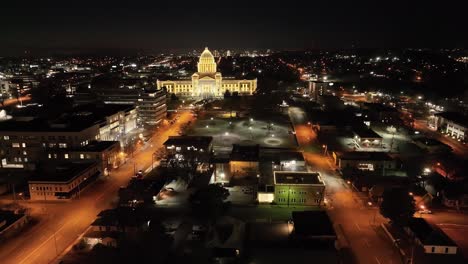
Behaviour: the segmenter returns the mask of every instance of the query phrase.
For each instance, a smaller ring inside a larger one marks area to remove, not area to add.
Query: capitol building
[[[160,89],[164,87],[166,88],[168,93],[173,93],[179,96],[196,97],[222,97],[227,89],[232,93],[236,92],[240,95],[252,95],[255,91],[257,87],[257,79],[249,80],[241,80],[226,78],[223,79],[221,72],[217,72],[217,65],[211,52],[206,47],[201,55],[197,67],[199,71],[192,75],[191,79],[183,80],[169,80],[165,81],[157,80],[157,88]]]

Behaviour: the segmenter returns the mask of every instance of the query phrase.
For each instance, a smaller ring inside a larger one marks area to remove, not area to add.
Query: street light
[[[375,225],[376,214],[376,210],[374,210],[373,215],[373,225]],[[369,206],[372,206],[373,204],[370,200],[368,203]]]
[[[422,216],[422,211],[424,211],[426,209],[425,205],[420,205],[420,209],[422,209],[419,211],[420,219]]]
[[[151,156],[152,157],[151,170],[155,169],[154,168],[154,157],[156,153],[154,151]]]

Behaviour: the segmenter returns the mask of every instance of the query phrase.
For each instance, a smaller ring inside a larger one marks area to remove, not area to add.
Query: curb
[[[397,241],[390,232],[389,232],[384,223],[382,223],[381,226],[384,231],[388,237],[392,240],[393,245],[398,249],[400,254],[402,257],[406,257],[406,253],[400,248],[396,242],[397,242]]]
[[[91,229],[91,225],[90,225],[65,249],[57,256],[53,260],[49,262],[49,264],[56,263],[60,263],[60,261],[63,257],[67,255],[68,253],[73,247],[75,245],[80,241],[86,232]]]

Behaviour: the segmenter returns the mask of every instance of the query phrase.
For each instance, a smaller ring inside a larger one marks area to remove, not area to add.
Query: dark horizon
[[[151,53],[174,50],[200,49],[207,45],[213,49],[223,47],[231,49],[276,49],[296,50],[350,48],[466,48],[468,41],[468,36],[461,31],[463,23],[462,9],[454,5],[443,5],[393,2],[389,4],[377,4],[365,1],[349,3],[341,0],[333,3],[321,3],[313,4],[293,2],[286,6],[269,3],[227,3],[223,2],[207,3],[178,3],[178,5],[152,3],[145,5],[129,5],[122,7],[89,5],[89,7],[73,7],[63,8],[44,5],[40,7],[28,6],[21,7],[13,6],[4,8],[4,19],[3,40],[0,44],[0,56],[24,55],[25,51],[35,54],[66,53],[93,53],[103,51],[135,51]]]

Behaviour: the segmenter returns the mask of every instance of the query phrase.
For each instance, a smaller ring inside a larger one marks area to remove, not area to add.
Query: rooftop
[[[451,121],[462,126],[467,127],[468,127],[468,116],[461,114],[457,112],[441,112],[443,113],[438,113],[434,115],[439,116]]]
[[[345,160],[371,160],[380,161],[384,160],[388,161],[393,159],[391,156],[384,152],[369,152],[357,151],[354,151],[350,152],[346,152],[339,154],[339,158]]]
[[[268,148],[262,147],[260,151],[261,152],[260,156],[263,161],[277,161],[275,162],[284,161],[288,161],[293,160],[300,161],[304,161],[303,153],[302,152],[288,149]]]
[[[26,215],[22,214],[16,214],[12,211],[0,210],[0,234],[11,225],[20,219],[24,216]],[[4,223],[2,226],[1,223],[4,222]]]
[[[134,208],[126,207],[120,207],[106,210],[100,212],[97,219],[90,225],[95,226],[124,226],[128,227],[133,226],[140,226],[143,224],[148,224],[149,217],[145,215],[145,213],[141,210],[134,210]]]
[[[94,141],[89,144],[79,149],[85,152],[100,152],[105,150],[115,145],[118,146],[120,146],[120,142],[118,141]]]
[[[419,142],[427,146],[441,146],[445,145],[445,144],[435,139],[431,138],[422,137],[420,138],[415,139],[415,141]]]
[[[412,217],[408,222],[408,227],[415,235],[424,245],[430,245],[453,246],[457,245],[446,235],[441,230],[437,229],[432,226],[423,218],[416,218]]]
[[[80,175],[90,168],[96,165],[96,162],[71,162],[73,163],[68,163],[53,165],[47,165],[40,168],[36,171],[34,175],[30,178],[29,183],[54,182],[66,183],[72,180]]]
[[[380,103],[366,103],[368,102],[364,103],[364,107],[368,109],[369,110],[373,111],[386,112],[398,112],[398,110],[396,108],[384,105]]]
[[[192,146],[198,148],[207,148],[211,143],[213,139],[213,137],[209,136],[170,136],[168,140],[163,144],[166,146]]]
[[[259,160],[259,153],[260,149],[259,145],[243,145],[233,144],[233,148],[230,156],[230,160],[233,161],[247,161],[258,162]]]
[[[92,114],[96,119],[103,119],[103,121],[106,117],[111,116],[118,113],[119,112],[128,112],[135,109],[134,107],[129,105],[115,104],[83,104],[85,105],[80,105],[75,107],[71,110],[69,114],[77,116],[88,113]]]
[[[0,131],[11,132],[79,132],[99,123],[95,119],[89,118],[72,118],[65,120],[50,120],[38,118],[33,119],[19,120],[13,119],[6,121],[0,123]]]
[[[357,128],[353,129],[354,133],[361,138],[374,138],[381,139],[382,137],[371,129],[364,128],[360,128],[356,129]]]
[[[310,173],[312,172],[280,171],[274,171],[274,183],[277,184],[282,184],[286,185],[290,184],[297,185],[318,185],[316,184],[322,185],[324,184],[320,178],[320,174],[316,172]]]

